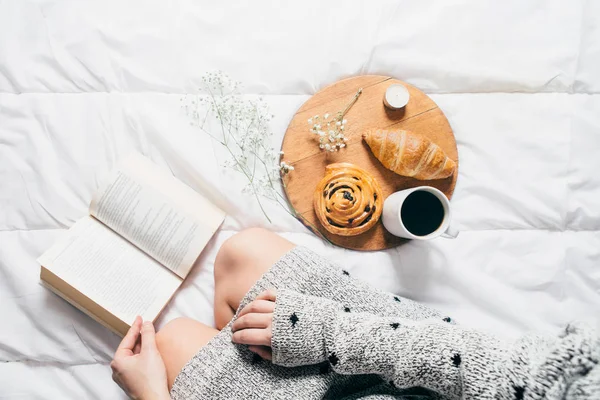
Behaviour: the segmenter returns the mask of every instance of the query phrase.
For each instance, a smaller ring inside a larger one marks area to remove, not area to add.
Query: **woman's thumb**
[[[155,334],[155,330],[153,325],[151,321],[147,321],[143,323],[141,331],[141,350],[142,352],[150,350],[154,350],[158,347],[156,345]]]

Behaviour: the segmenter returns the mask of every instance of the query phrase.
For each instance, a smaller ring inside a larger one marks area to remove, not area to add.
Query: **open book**
[[[41,281],[60,296],[96,320],[120,335],[125,334],[138,314],[145,320],[154,321],[186,277],[202,250],[221,224],[225,215],[223,211],[141,155],[135,154],[126,159],[111,173],[107,183],[94,194],[89,209],[89,215],[78,221],[49,249],[37,260],[41,265]]]

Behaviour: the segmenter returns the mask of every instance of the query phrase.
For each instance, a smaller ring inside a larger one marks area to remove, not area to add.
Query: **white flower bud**
[[[329,116],[329,114],[327,113],[326,114],[325,112],[324,117],[326,120]]]
[[[347,121],[346,119],[343,119],[341,123],[344,125],[348,122]]]
[[[337,126],[341,126],[341,122],[339,121],[337,121],[336,124]]]

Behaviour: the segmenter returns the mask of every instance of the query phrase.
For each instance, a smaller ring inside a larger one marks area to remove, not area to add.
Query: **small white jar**
[[[400,84],[391,84],[386,90],[383,101],[386,107],[392,110],[397,110],[401,109],[406,106],[409,101],[410,95],[406,87]]]

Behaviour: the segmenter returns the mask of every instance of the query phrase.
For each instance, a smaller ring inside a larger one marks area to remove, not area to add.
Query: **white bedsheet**
[[[400,1],[234,1],[0,0],[0,399],[112,399],[125,397],[111,380],[109,363],[118,338],[43,288],[35,259],[69,226],[85,213],[93,191],[117,159],[134,149],[144,153],[198,190],[210,190],[225,206],[230,216],[159,323],[184,315],[212,324],[213,262],[220,243],[244,227],[262,225],[339,262],[358,276],[377,286],[439,308],[463,324],[510,336],[532,329],[551,330],[576,318],[598,314],[600,303],[600,174],[600,1],[529,0],[488,1],[444,0]],[[317,90],[341,78],[359,74],[386,74],[408,81],[429,93],[447,115],[457,138],[461,171],[453,200],[455,221],[462,231],[458,239],[410,243],[390,251],[358,253],[328,246],[308,233],[299,222],[270,206],[275,222],[267,225],[255,203],[240,193],[244,181],[219,167],[218,147],[191,126],[179,106],[181,94],[194,92],[204,72],[219,69],[244,82],[247,95],[262,94],[275,116],[272,126],[278,144],[294,111]]]

